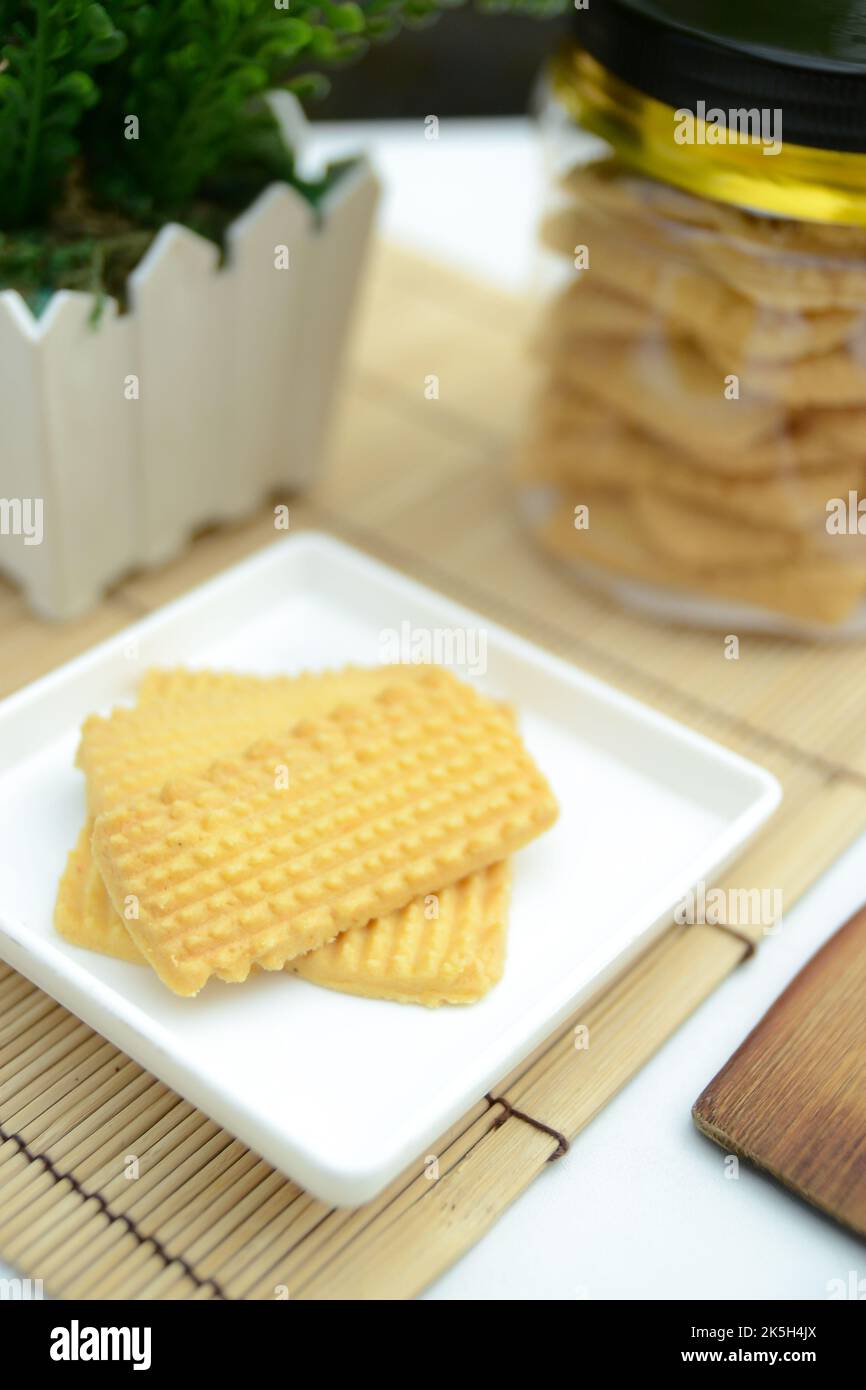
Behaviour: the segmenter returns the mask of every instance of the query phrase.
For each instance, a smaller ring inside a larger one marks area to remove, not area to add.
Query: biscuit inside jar
[[[716,624],[742,616],[753,626],[790,631],[857,630],[866,602],[866,448],[866,198],[826,197],[824,149],[781,148],[778,158],[801,174],[796,189],[776,187],[768,175],[774,160],[743,146],[708,146],[679,163],[662,102],[628,86],[581,48],[560,65],[551,102],[590,130],[606,142],[561,163],[553,203],[539,230],[550,289],[537,320],[532,356],[539,380],[517,470],[524,509],[537,541],[577,574],[632,598],[647,592],[665,614]],[[861,150],[836,154],[835,175],[866,187],[866,116]],[[753,170],[753,200],[742,202]]]

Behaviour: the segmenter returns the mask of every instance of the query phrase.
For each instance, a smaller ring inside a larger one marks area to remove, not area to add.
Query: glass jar
[[[544,299],[533,351],[542,374],[518,471],[523,512],[540,544],[583,577],[670,617],[730,628],[735,625],[808,633],[855,633],[866,628],[866,385],[866,0],[815,0],[771,7],[741,0],[593,0],[578,16],[578,42],[552,64],[542,116],[553,148],[553,194],[540,231],[545,258]]]

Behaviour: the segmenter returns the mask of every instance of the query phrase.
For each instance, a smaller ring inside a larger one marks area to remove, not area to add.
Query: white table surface
[[[725,1176],[723,1152],[696,1133],[689,1110],[701,1090],[808,958],[866,898],[866,835],[849,850],[784,919],[782,929],[724,983],[575,1142],[569,1155],[545,1171],[472,1250],[426,1292],[425,1299],[825,1299],[830,1280],[866,1277],[866,1251],[857,1239],[742,1164],[736,1182]],[[441,121],[439,141],[426,141],[422,122],[316,127],[313,150],[329,154],[363,146],[369,150],[386,183],[381,225],[388,236],[514,290],[525,286],[531,273],[533,229],[543,188],[537,148],[528,121]]]

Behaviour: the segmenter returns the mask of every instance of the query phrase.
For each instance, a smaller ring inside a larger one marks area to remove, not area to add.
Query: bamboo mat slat
[[[474,1106],[431,1150],[438,1169],[421,1159],[374,1201],[354,1211],[328,1209],[281,1175],[9,968],[0,964],[0,1254],[55,1295],[87,1298],[404,1299],[418,1292],[483,1235],[568,1140],[573,1138],[747,954],[747,943],[716,927],[672,927],[635,965]],[[657,626],[568,581],[525,538],[506,482],[506,466],[525,401],[527,308],[508,297],[391,248],[379,248],[371,272],[326,472],[311,497],[288,499],[293,529],[324,528],[534,639],[616,686],[773,769],[786,790],[782,810],[726,877],[730,887],[781,889],[785,910],[866,826],[866,719],[862,698],[863,655],[856,644],[813,645],[742,635],[739,661],[725,660],[721,634]],[[173,564],[120,585],[87,620],[55,629],[30,616],[14,589],[0,585],[4,694],[275,539],[268,511],[247,522],[207,534]],[[439,378],[439,399],[427,400],[424,385],[431,374]],[[575,1047],[576,1025],[589,1028],[590,1048]],[[561,1160],[579,1167],[577,1151]]]

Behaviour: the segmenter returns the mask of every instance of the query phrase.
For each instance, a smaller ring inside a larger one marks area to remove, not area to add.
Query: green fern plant
[[[34,303],[59,285],[105,287],[122,297],[124,279],[160,225],[174,217],[219,240],[227,221],[269,181],[279,177],[297,185],[314,203],[324,188],[300,183],[263,94],[284,86],[307,98],[325,85],[320,71],[355,58],[369,43],[389,38],[404,26],[425,24],[464,0],[145,0],[0,0],[0,285],[15,285]],[[546,14],[562,10],[568,0],[481,0],[483,7]]]
[[[69,164],[80,148],[78,133],[84,112],[99,101],[99,89],[93,75],[100,65],[114,61],[125,48],[125,39],[101,5],[79,0],[37,0],[25,5],[0,0],[0,156],[0,187],[3,191],[1,222],[11,228],[43,215],[56,195]]]

